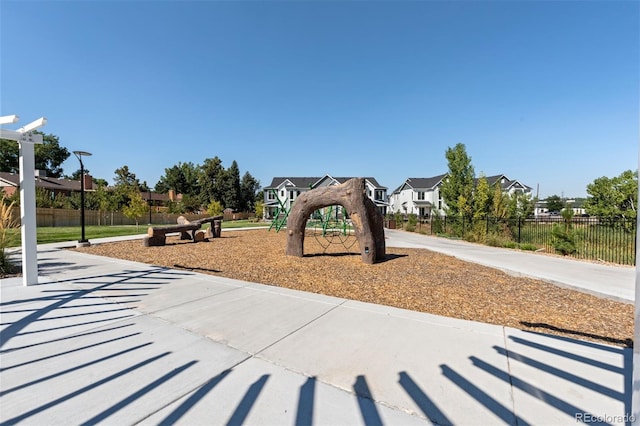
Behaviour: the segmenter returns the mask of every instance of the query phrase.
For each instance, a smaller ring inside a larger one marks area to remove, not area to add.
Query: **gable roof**
[[[264,188],[269,189],[276,188],[286,181],[290,182],[297,188],[304,188],[306,189],[314,187],[322,181],[328,178],[336,181],[341,184],[353,178],[354,177],[333,177],[327,174],[321,177],[274,177],[270,185]],[[364,177],[365,180],[378,189],[388,189],[385,187],[380,185],[374,177]]]
[[[316,182],[320,178],[314,177],[274,177],[270,185],[265,188],[276,188],[288,180],[294,187],[301,188],[308,188]]]
[[[81,189],[81,184],[79,180],[62,179],[40,176],[34,176],[35,180],[35,184],[37,188],[43,188],[54,191],[75,191],[79,192]],[[0,180],[6,182],[10,186],[19,187],[20,178],[19,174],[4,172],[0,172]],[[85,188],[85,192],[90,190]]]
[[[395,190],[393,191],[394,193],[402,191],[406,187],[416,190],[419,189],[433,189],[449,174],[447,173],[427,178],[407,178],[406,181]]]
[[[503,190],[507,190],[514,186],[519,187],[526,190],[531,190],[532,188],[528,186],[523,184],[517,180],[511,180],[504,174],[486,177],[487,183],[488,181],[489,186],[493,186],[499,182]]]

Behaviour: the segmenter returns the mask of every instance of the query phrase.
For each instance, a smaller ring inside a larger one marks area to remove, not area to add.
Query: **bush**
[[[527,243],[523,243],[525,244],[520,244],[519,247],[522,250],[530,251],[534,251],[538,250],[538,247],[536,245]]]
[[[552,229],[551,233],[552,237],[552,245],[555,251],[563,255],[567,255],[575,253],[577,251],[575,243],[575,234],[572,229],[568,226],[562,226],[558,224],[555,224]]]
[[[432,233],[439,234],[444,232],[443,219],[439,214],[437,214],[433,216],[432,215],[431,224]]]
[[[0,203],[0,277],[10,274],[15,273],[15,266],[9,261],[9,257],[6,248],[12,246],[16,234],[9,229],[13,228],[17,228],[19,224],[18,220],[13,218],[12,213],[12,209],[14,205],[14,202],[6,203],[4,197]]]

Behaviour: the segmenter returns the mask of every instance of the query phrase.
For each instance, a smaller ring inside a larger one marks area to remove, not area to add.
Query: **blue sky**
[[[586,185],[601,176],[613,176],[638,167],[639,119],[640,3],[632,1],[51,1],[0,1],[0,115],[18,114],[22,120],[10,129],[45,115],[49,121],[43,132],[57,135],[65,148],[92,152],[84,163],[94,176],[113,182],[114,170],[124,165],[153,187],[166,169],[183,161],[201,165],[205,158],[220,157],[227,168],[236,159],[242,174],[248,171],[265,186],[276,176],[373,176],[391,191],[409,177],[430,177],[446,172],[445,149],[464,142],[477,174],[504,174],[530,186],[541,195],[586,196]],[[63,166],[69,175],[80,167],[73,155]]]

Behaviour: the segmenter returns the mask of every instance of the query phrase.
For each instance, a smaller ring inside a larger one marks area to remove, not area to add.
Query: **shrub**
[[[12,213],[12,209],[15,204],[14,202],[7,204],[4,199],[0,203],[0,277],[15,272],[15,266],[9,261],[9,257],[6,248],[12,246],[16,234],[12,231],[10,231],[11,228],[15,228],[19,225],[18,220],[13,218]]]
[[[525,244],[520,244],[519,247],[521,250],[534,251],[538,250],[538,248],[536,245],[528,243],[523,243]]]
[[[552,229],[551,233],[552,237],[552,245],[555,251],[563,255],[567,255],[575,253],[577,251],[575,243],[575,235],[572,229],[568,226],[562,226],[558,224],[555,224]]]
[[[443,221],[442,217],[438,214],[437,214],[433,216],[432,215],[431,223],[432,233],[439,234],[443,232],[444,232],[443,225]]]
[[[512,241],[506,241],[503,246],[506,248],[508,248],[513,249],[518,247],[518,244],[516,242]]]

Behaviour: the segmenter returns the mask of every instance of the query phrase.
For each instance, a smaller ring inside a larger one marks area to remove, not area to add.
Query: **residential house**
[[[296,198],[303,193],[312,189],[341,184],[352,178],[348,177],[333,177],[328,174],[322,177],[275,177],[269,186],[263,188],[264,196],[264,212],[263,214],[265,219],[273,219],[277,213],[279,208],[290,209]],[[368,197],[374,202],[381,214],[386,214],[388,206],[387,201],[387,188],[380,185],[375,178],[369,177],[365,178],[365,185]]]
[[[570,207],[573,211],[574,216],[587,216],[586,210],[584,207],[585,198],[581,198],[569,199],[565,198],[563,201],[565,205]],[[547,200],[540,200],[535,203],[534,212],[535,217],[541,217],[543,218],[551,216],[559,216],[561,212],[550,212],[547,206]],[[563,211],[566,207],[562,209]]]
[[[80,192],[81,188],[81,182],[77,180],[64,179],[47,177],[45,171],[41,170],[36,170],[34,175],[36,188],[42,188],[50,192],[54,196],[62,195],[69,196],[75,192]],[[20,176],[16,173],[0,172],[0,186],[6,195],[10,196],[14,193],[19,190]],[[84,175],[85,180],[84,185],[86,191],[93,191],[93,181],[91,175]]]
[[[41,170],[35,170],[34,176],[36,189],[41,188],[49,192],[52,198],[62,195],[66,196],[70,196],[81,191],[81,182],[77,180],[59,178],[47,177],[45,171]],[[140,193],[143,199],[149,204],[153,206],[160,207],[166,206],[169,201],[180,201],[183,194],[175,194],[171,189],[168,194],[162,194],[149,191],[141,191]],[[10,196],[19,190],[20,176],[16,173],[0,172],[0,187],[6,196]],[[95,191],[92,176],[85,174],[84,188],[86,192],[90,192]]]
[[[389,198],[390,212],[406,214],[415,214],[419,217],[430,217],[432,214],[445,215],[446,204],[439,189],[449,174],[445,173],[437,176],[426,178],[409,178],[392,193]],[[531,193],[531,187],[523,184],[516,180],[511,180],[504,174],[486,177],[489,186],[500,185],[503,192],[512,195],[516,193]]]
[[[394,213],[411,214],[415,214],[420,217],[429,217],[433,213],[445,214],[443,211],[445,204],[440,193],[440,186],[448,174],[442,174],[437,176],[426,178],[408,178],[405,182],[392,192],[389,198],[390,212]]]

